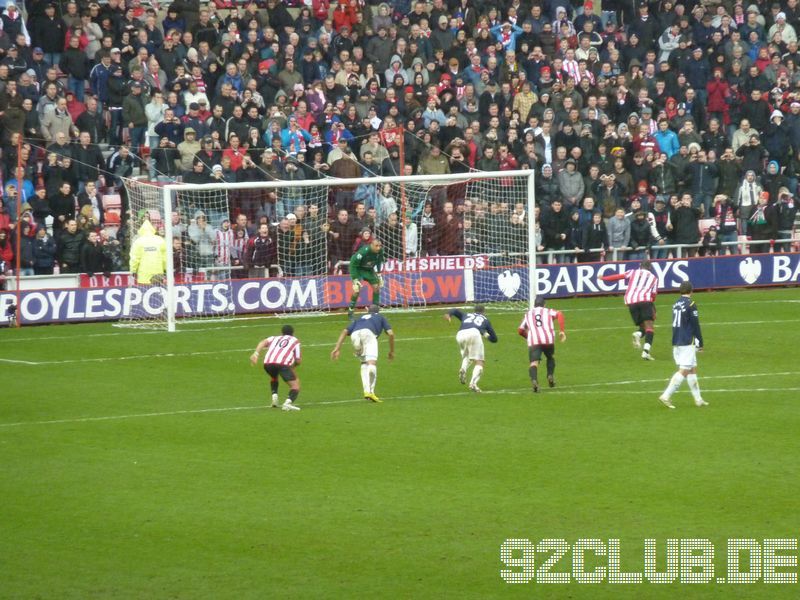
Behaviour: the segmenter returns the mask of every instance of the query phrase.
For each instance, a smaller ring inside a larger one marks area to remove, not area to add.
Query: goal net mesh
[[[174,272],[176,317],[230,318],[236,311],[235,291],[243,280],[263,282],[254,312],[302,312],[344,308],[350,298],[349,259],[358,248],[376,237],[382,241],[385,257],[380,302],[384,307],[403,308],[425,306],[431,296],[431,278],[438,272],[456,272],[463,277],[468,302],[503,302],[512,307],[527,306],[529,296],[528,275],[528,220],[527,175],[513,174],[501,177],[479,177],[472,173],[443,182],[401,178],[390,181],[368,177],[346,186],[331,178],[284,186],[280,181],[253,182],[252,186],[211,186],[201,189],[171,188],[171,214],[167,215],[161,186],[134,180],[125,181],[131,214],[129,239],[133,241],[142,222],[148,219],[163,236],[166,217],[170,219],[172,240],[167,240]],[[125,324],[146,327],[164,327],[167,319],[164,301],[168,294],[163,290],[148,297],[161,299],[161,310],[156,310],[157,303],[132,308]],[[278,281],[284,286],[313,284],[313,293],[305,294],[303,302],[292,302],[268,283]],[[373,291],[364,285],[357,306],[371,304]]]

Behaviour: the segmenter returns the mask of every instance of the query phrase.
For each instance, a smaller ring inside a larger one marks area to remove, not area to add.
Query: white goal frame
[[[178,192],[224,190],[244,190],[286,188],[303,188],[324,186],[328,187],[393,184],[431,184],[431,186],[467,182],[471,180],[513,178],[520,179],[525,178],[527,183],[525,206],[527,217],[528,273],[529,289],[528,298],[529,308],[533,308],[537,286],[536,256],[535,189],[535,170],[514,170],[485,172],[475,171],[467,173],[356,178],[327,178],[315,180],[280,180],[232,183],[228,184],[192,184],[172,183],[163,185],[161,190],[164,219],[164,230],[167,252],[165,300],[168,332],[176,332],[176,292],[172,242],[173,231],[171,218],[174,194]]]

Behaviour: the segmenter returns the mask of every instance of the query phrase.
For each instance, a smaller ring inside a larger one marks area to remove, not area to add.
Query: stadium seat
[[[708,230],[712,225],[716,225],[716,220],[712,218],[707,219],[699,219],[698,224],[701,236],[706,234]]]
[[[104,223],[108,226],[116,226],[118,227],[121,223],[121,216],[119,211],[114,209],[104,211]]]
[[[119,194],[106,194],[102,196],[102,203],[105,210],[114,209],[121,210],[122,206],[121,197]]]

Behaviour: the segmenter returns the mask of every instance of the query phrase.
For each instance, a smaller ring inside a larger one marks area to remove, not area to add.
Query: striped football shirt
[[[526,313],[520,326],[520,329],[527,329],[527,342],[529,347],[545,345],[553,345],[555,342],[555,337],[554,318],[556,318],[558,311],[544,307],[535,307]]]
[[[285,366],[292,366],[301,359],[300,341],[292,335],[281,335],[279,336],[273,336],[267,339],[268,345],[264,360],[264,364],[275,364]]]
[[[625,304],[628,305],[645,302],[654,302],[657,294],[658,280],[656,276],[649,271],[642,269],[633,269],[635,270],[625,272],[625,280],[627,284],[624,300]]]

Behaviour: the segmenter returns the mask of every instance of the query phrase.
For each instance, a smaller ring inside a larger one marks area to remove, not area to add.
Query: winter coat
[[[629,219],[625,218],[620,219],[615,216],[609,219],[607,223],[608,240],[609,246],[615,248],[626,247],[629,245],[631,232],[631,224]]]
[[[673,227],[673,238],[676,244],[692,244],[697,243],[700,238],[698,223],[700,216],[700,210],[696,208],[680,206],[670,212],[670,221]]]
[[[46,54],[58,53],[62,51],[66,34],[66,26],[61,18],[56,15],[51,19],[44,15],[35,19],[31,28],[31,45],[35,47],[41,47]]]
[[[58,66],[61,71],[77,79],[87,80],[90,72],[90,65],[85,52],[77,48],[70,48],[62,53]]]
[[[103,156],[98,146],[90,144],[88,147],[84,147],[80,144],[76,144],[73,148],[71,154],[78,179],[83,182],[92,181],[97,181],[100,169],[104,169],[105,163]]]
[[[727,100],[730,95],[728,83],[724,80],[710,79],[706,86],[706,90],[708,95],[707,106],[707,112],[728,113],[728,104]]]
[[[39,269],[48,269],[52,268],[55,262],[56,250],[56,243],[52,236],[49,235],[43,238],[36,237],[34,243],[34,268]]]
[[[56,253],[59,263],[71,269],[75,269],[80,265],[81,253],[81,248],[85,239],[84,231],[78,230],[74,233],[70,233],[64,230],[58,240]]]
[[[631,222],[629,243],[632,248],[640,250],[643,248],[649,248],[653,242],[651,231],[651,227],[646,217],[642,219],[634,217]]]
[[[136,95],[130,94],[124,98],[122,105],[123,111],[123,120],[125,124],[133,123],[133,127],[142,127],[148,125],[148,120],[144,109],[145,103],[145,98],[143,94]]]
[[[48,111],[42,119],[42,132],[46,141],[49,142],[54,142],[58,133],[64,133],[69,140],[70,134],[73,124],[72,120],[67,111],[62,112],[56,109],[52,111]]]
[[[601,248],[605,250],[608,248],[608,237],[606,225],[602,221],[596,226],[592,221],[583,226],[583,235],[581,248],[586,252],[593,249]]]
[[[774,160],[783,165],[787,164],[788,160],[788,154],[791,146],[791,142],[788,128],[783,125],[779,126],[773,123],[768,126],[763,137],[763,144],[769,155],[770,160]]]
[[[778,231],[790,231],[794,228],[794,224],[798,210],[797,200],[795,200],[777,202],[776,206],[778,225],[777,223]]]
[[[562,249],[566,243],[566,239],[560,239],[562,234],[566,235],[570,227],[570,219],[567,211],[563,208],[558,212],[551,210],[541,216],[541,226],[543,234],[544,245],[549,249]]]
[[[87,242],[82,246],[80,258],[81,272],[91,275],[95,273],[109,271],[108,262],[104,253],[101,243],[93,244]]]
[[[558,180],[559,190],[564,200],[575,198],[576,203],[580,203],[584,194],[584,185],[583,176],[576,170],[570,173],[566,168],[558,173]]]
[[[535,179],[536,191],[536,200],[542,208],[549,207],[556,198],[560,199],[561,197],[559,185],[557,179],[554,177],[547,178],[542,176]]]

